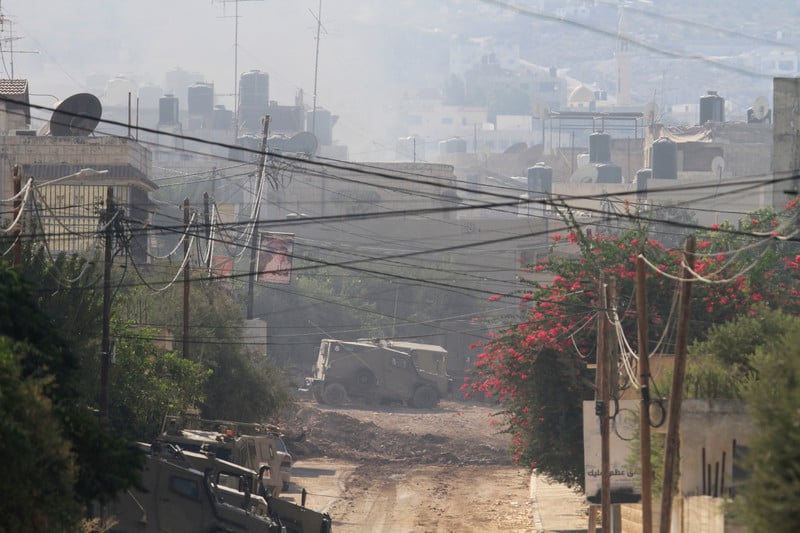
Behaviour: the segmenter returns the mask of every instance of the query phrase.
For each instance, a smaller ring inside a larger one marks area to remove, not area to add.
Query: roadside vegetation
[[[582,453],[582,401],[594,399],[594,371],[586,367],[595,362],[597,314],[606,311],[636,352],[635,260],[642,253],[653,266],[647,277],[649,342],[652,351],[674,325],[677,280],[680,276],[682,250],[653,238],[649,213],[627,212],[622,218],[631,222],[588,232],[567,212],[564,216],[572,228],[564,235],[554,235],[551,255],[538,263],[524,266],[526,271],[550,275],[548,283],[527,282],[529,286],[518,295],[492,298],[514,298],[520,311],[499,324],[490,341],[474,347],[479,351],[475,374],[462,387],[471,394],[482,395],[499,403],[497,423],[513,436],[514,459],[556,480],[581,488],[584,480]],[[694,285],[690,329],[691,345],[685,392],[691,397],[742,398],[748,401],[762,435],[747,459],[754,471],[747,496],[772,483],[774,507],[759,507],[761,499],[749,495],[742,502],[749,523],[760,524],[755,517],[762,508],[760,516],[772,525],[781,511],[797,530],[796,508],[799,458],[796,453],[800,430],[796,348],[800,287],[798,276],[800,246],[787,237],[797,230],[798,203],[794,200],[782,211],[760,210],[733,224],[725,223],[705,231],[682,224],[696,233],[697,245],[695,271],[701,280]],[[616,306],[605,310],[597,296],[600,273],[616,281]]]

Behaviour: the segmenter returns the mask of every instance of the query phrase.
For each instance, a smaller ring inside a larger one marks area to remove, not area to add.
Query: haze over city
[[[42,0],[6,0],[0,6],[12,25],[5,24],[6,36],[15,38],[3,43],[4,67],[9,75],[13,58],[14,76],[32,79],[32,102],[46,106],[54,101],[49,95],[64,98],[79,91],[102,95],[105,81],[122,74],[137,83],[164,86],[165,72],[178,68],[201,75],[215,86],[217,103],[232,108],[235,76],[255,68],[270,75],[270,99],[290,105],[301,88],[310,107],[315,85],[316,34],[320,30],[317,104],[340,117],[334,139],[350,146],[351,159],[388,159],[393,148],[392,138],[404,133],[397,123],[400,100],[422,89],[442,89],[452,68],[454,43],[468,39],[490,38],[496,47],[516,47],[520,59],[546,67],[555,66],[578,81],[614,93],[616,86],[614,58],[620,19],[617,4],[610,2],[553,2],[542,0],[512,3],[471,0],[377,2],[299,0],[291,3],[273,0],[211,1],[184,0],[127,2],[88,0],[55,3]],[[795,29],[788,24],[798,12],[798,2],[704,2],[700,7],[691,2],[628,2],[626,29],[633,41],[633,104],[642,106],[652,99],[661,106],[694,101],[710,89],[717,89],[743,114],[755,97],[770,93],[770,74],[745,60],[748,52],[771,47],[794,58]],[[740,71],[718,70],[711,62],[726,64]],[[238,42],[238,74],[233,70]],[[321,4],[321,28],[316,24]],[[744,20],[733,12],[749,14]],[[237,30],[234,14],[239,13]]]

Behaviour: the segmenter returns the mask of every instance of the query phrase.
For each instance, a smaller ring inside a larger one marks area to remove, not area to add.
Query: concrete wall
[[[773,143],[772,166],[773,175],[776,180],[782,180],[796,176],[800,165],[800,78],[775,78],[773,86]],[[791,189],[795,191],[800,190],[800,179],[795,179],[790,181],[776,183],[773,188],[773,199],[772,204],[778,206],[786,202],[787,196],[783,191]]]

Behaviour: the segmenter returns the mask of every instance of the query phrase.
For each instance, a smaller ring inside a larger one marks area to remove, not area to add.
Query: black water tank
[[[527,168],[527,175],[528,189],[529,193],[547,194],[548,195],[552,193],[552,168],[546,165],[542,162],[538,162],[534,166]]]
[[[167,94],[159,99],[159,124],[166,125],[176,125],[179,121],[179,102],[178,98],[171,94]]]
[[[710,121],[713,122],[724,122],[724,107],[725,103],[724,98],[718,95],[716,91],[708,91],[707,95],[700,97],[700,126]]]
[[[611,184],[622,183],[622,171],[620,166],[612,163],[596,163],[597,177],[596,183],[606,183]]]
[[[596,132],[589,135],[589,143],[590,163],[603,163],[611,161],[611,137],[609,134],[601,132]]]
[[[636,188],[637,198],[642,199],[647,198],[647,193],[648,183],[652,176],[652,169],[639,169],[636,174]]]
[[[668,138],[662,137],[655,141],[652,145],[651,163],[653,179],[677,179],[677,144]]]

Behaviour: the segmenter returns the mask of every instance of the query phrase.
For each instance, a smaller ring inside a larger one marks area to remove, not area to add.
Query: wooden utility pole
[[[637,258],[636,271],[636,298],[639,362],[640,386],[641,399],[640,408],[640,451],[642,494],[642,533],[652,533],[652,472],[650,456],[651,450],[650,419],[649,415],[650,399],[649,382],[650,378],[649,359],[647,295],[646,288],[646,265],[642,256]]]
[[[116,217],[112,186],[107,186],[106,210],[104,221],[106,225],[104,232],[105,247],[104,252],[103,299],[101,352],[101,382],[100,415],[102,420],[107,422],[109,415],[110,399],[109,382],[111,351],[110,329],[111,307],[111,271],[113,256],[113,237],[115,218]]]
[[[189,348],[189,324],[190,314],[189,310],[190,298],[190,283],[189,246],[190,242],[189,235],[190,209],[189,198],[186,197],[183,204],[184,210],[184,272],[183,295],[183,357],[188,359],[190,355]]]
[[[608,344],[608,328],[607,311],[609,306],[608,289],[605,279],[605,275],[601,273],[598,290],[600,308],[598,312],[597,335],[596,404],[596,413],[599,417],[601,438],[601,524],[603,533],[611,531],[610,456],[610,435],[609,406],[610,396],[609,377],[610,371]]]
[[[685,245],[684,264],[680,286],[679,311],[676,335],[676,348],[672,386],[669,404],[667,438],[665,454],[661,509],[660,533],[669,533],[671,525],[671,510],[672,506],[675,465],[679,444],[679,425],[688,347],[688,333],[691,307],[692,275],[691,271],[694,267],[695,238],[689,235]]]
[[[13,220],[15,220],[14,231],[13,254],[13,268],[19,271],[22,261],[21,225],[21,220],[19,220],[22,204],[22,199],[20,198],[21,188],[21,184],[20,169],[19,165],[14,165],[13,170],[13,192],[14,196],[13,209]]]

